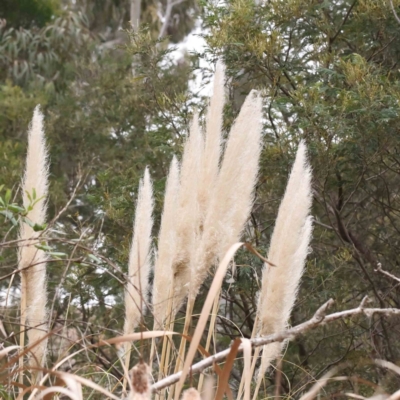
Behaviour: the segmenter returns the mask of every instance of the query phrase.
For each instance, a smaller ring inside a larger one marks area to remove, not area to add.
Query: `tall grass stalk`
[[[197,112],[195,112],[193,118],[190,131],[190,135],[185,144],[181,165],[181,184],[179,196],[177,227],[177,253],[174,262],[174,283],[173,306],[173,318],[182,305],[189,291],[192,274],[190,263],[198,239],[199,231],[199,184],[201,176],[201,169],[203,162],[204,141],[199,122],[199,117]]]
[[[24,331],[28,328],[28,346],[47,336],[47,315],[46,304],[47,300],[46,267],[46,256],[43,250],[39,249],[35,246],[39,241],[28,241],[39,237],[40,231],[33,229],[44,224],[46,219],[46,202],[48,190],[48,156],[45,141],[43,121],[43,116],[38,105],[34,111],[32,121],[28,133],[28,147],[25,172],[22,184],[24,206],[28,211],[26,217],[27,221],[22,221],[20,229],[21,246],[19,250],[19,268],[21,272],[21,323],[20,345],[23,350],[25,343]],[[33,367],[42,367],[46,356],[47,338],[32,349],[29,365]],[[20,357],[20,369],[19,382],[23,384],[23,357]],[[33,373],[32,375],[35,381],[40,374]]]
[[[201,168],[203,160],[204,141],[199,122],[199,116],[195,111],[191,125],[189,136],[185,142],[181,165],[179,199],[177,209],[177,217],[175,222],[177,226],[176,243],[176,253],[173,263],[173,282],[172,307],[171,322],[175,317],[187,294],[189,289],[191,276],[190,265],[190,258],[197,240],[199,225],[199,187]],[[160,366],[159,375],[168,370],[171,347],[167,342],[165,355],[163,361]],[[183,337],[181,341],[186,341]]]
[[[176,257],[177,249],[177,234],[176,223],[178,216],[177,202],[179,201],[180,183],[180,178],[179,163],[175,157],[173,157],[168,175],[164,199],[164,205],[159,234],[158,241],[157,257],[154,269],[153,300],[154,330],[163,328],[170,312],[172,298],[173,280],[173,263]]]
[[[209,328],[207,337],[206,342],[205,349],[208,353],[211,343],[212,337],[214,336],[215,332],[215,328],[220,299],[221,293],[221,288],[214,301],[214,302],[210,318]],[[199,378],[198,389],[201,393],[203,386],[204,380],[204,376],[202,373]]]
[[[222,140],[223,110],[225,102],[225,91],[224,87],[225,75],[225,69],[222,63],[218,62],[216,68],[213,85],[213,92],[207,112],[205,135],[204,152],[203,162],[200,181],[199,196],[199,203],[201,218],[201,226],[203,225],[205,216],[211,200],[211,194],[215,187],[219,172],[221,152],[222,148],[221,144]]]
[[[210,268],[218,259],[225,255],[226,250],[239,239],[253,203],[253,193],[258,171],[258,163],[261,147],[262,102],[260,97],[253,92],[248,96],[230,133],[220,169],[219,164],[224,94],[223,85],[223,68],[220,64],[217,72],[214,93],[208,114],[204,153],[202,161],[202,143],[200,129],[198,125],[197,115],[195,115],[189,139],[185,147],[181,170],[180,217],[190,214],[192,231],[184,237],[178,235],[179,246],[187,252],[181,252],[175,265],[175,285],[173,315],[175,315],[183,301],[190,291],[187,301],[186,312],[183,334],[187,336],[197,293]],[[179,371],[185,354],[186,339],[182,337],[175,365],[175,372]],[[169,359],[168,350],[162,364],[162,370],[166,371]],[[189,162],[186,156],[197,150],[197,154]],[[189,197],[186,188],[189,184],[193,188]],[[186,183],[188,175],[186,171],[190,171],[190,182]],[[178,232],[187,232],[188,229],[178,228]],[[218,300],[215,301],[214,309],[218,310]],[[210,180],[210,187],[206,191],[206,183]],[[172,398],[172,388],[168,397]],[[196,246],[187,244],[196,242]],[[194,180],[199,180],[197,186]],[[184,226],[189,226],[186,220]],[[190,200],[182,201],[186,197]],[[197,171],[192,168],[196,165]],[[188,252],[189,247],[192,251]]]
[[[147,303],[148,287],[148,279],[151,263],[151,243],[152,239],[151,234],[153,222],[152,216],[153,208],[153,197],[152,186],[148,169],[146,168],[143,180],[141,180],[139,187],[138,198],[136,207],[132,242],[129,256],[128,277],[125,293],[125,314],[124,335],[132,334],[140,321]],[[124,343],[125,357],[125,366],[129,371],[129,363],[131,342]],[[126,380],[124,380],[124,390],[126,386]]]
[[[224,255],[229,247],[238,240],[249,215],[253,202],[253,194],[258,172],[258,167],[261,145],[262,99],[252,91],[247,97],[229,135],[221,167],[205,218],[202,235],[196,247],[192,263],[193,277],[191,281],[190,296],[195,298],[208,273],[211,266],[216,264],[217,260]]]
[[[299,285],[309,248],[312,230],[312,221],[309,215],[312,202],[311,181],[311,170],[307,159],[305,143],[301,142],[298,148],[296,157],[283,199],[281,203],[271,241],[268,259],[278,267],[264,266],[263,277],[258,309],[258,335],[265,335],[281,331],[286,328],[295,302]],[[253,397],[255,400],[264,375],[271,362],[280,356],[284,343],[274,343],[263,348],[262,359],[257,382],[257,386]]]

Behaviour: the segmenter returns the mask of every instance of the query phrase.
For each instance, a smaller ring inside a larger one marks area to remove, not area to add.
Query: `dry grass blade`
[[[215,390],[214,386],[215,384],[214,380],[212,376],[207,376],[204,383],[203,390],[201,394],[202,399],[205,400],[214,400],[215,396]]]
[[[56,371],[44,369],[39,369],[48,374],[55,376],[65,382],[76,396],[76,389],[79,388],[83,385],[96,391],[104,395],[108,398],[115,400],[120,400],[120,398],[103,388],[99,385],[90,380],[77,375],[65,372]],[[36,391],[42,389],[35,386],[28,388],[24,390],[31,391],[32,389]],[[32,369],[38,369],[37,367]]]
[[[12,345],[14,346],[10,346],[4,349],[0,350],[0,359],[4,357],[7,354],[12,351],[16,349],[18,349],[21,347],[17,345]]]
[[[233,400],[233,397],[231,391],[227,389],[229,389],[229,377],[235,361],[241,341],[240,339],[236,339],[231,346],[229,354],[227,358],[226,357],[226,362],[223,370],[222,375],[219,381],[216,395],[214,400],[222,400],[225,392],[229,400]]]
[[[97,346],[95,347],[101,346],[126,342],[136,341],[144,339],[149,339],[153,338],[162,337],[166,335],[174,335],[179,333],[168,331],[148,331],[146,332],[139,332],[121,336],[109,339],[99,341],[98,343],[93,346]]]
[[[199,343],[197,347],[197,348],[200,353],[205,357],[211,357],[211,355],[208,350],[207,350],[202,346]],[[222,370],[219,366],[218,364],[214,363],[213,367],[215,372],[218,376],[220,378],[222,374]],[[185,338],[188,342],[190,342],[192,341],[192,337],[186,335]]]
[[[221,288],[219,292],[215,297],[212,311],[210,321],[208,328],[208,333],[206,341],[205,349],[208,353],[211,343],[211,339],[216,336],[214,336],[217,317],[220,302],[221,290]],[[199,380],[198,386],[198,390],[201,391],[203,383],[204,377],[204,375],[200,375]]]
[[[392,371],[400,375],[400,367],[393,363],[386,360],[376,359],[375,358],[374,363],[384,368],[390,369]]]
[[[264,257],[249,243],[244,243],[244,247],[246,247],[246,249],[256,256],[262,261],[270,266],[275,267],[277,266]]]
[[[244,369],[243,373],[244,377],[244,400],[250,400],[251,392],[251,382],[252,378],[251,367],[251,347],[252,349],[251,341],[248,339],[241,338],[242,343],[243,347],[244,365]]]
[[[231,246],[223,259],[219,265],[208,293],[193,336],[185,361],[181,376],[176,389],[175,399],[179,399],[179,396],[193,360],[199,344],[211,310],[215,298],[221,286],[230,262],[236,251],[244,244],[240,242]]]
[[[19,361],[26,355],[32,352],[32,349],[39,345],[44,341],[48,342],[47,341],[49,336],[50,336],[54,333],[59,331],[61,328],[54,330],[50,332],[47,332],[46,335],[42,337],[35,342],[26,347],[18,354],[17,355],[12,357],[6,364],[1,367],[5,369],[9,367],[15,363],[19,360]],[[31,367],[32,370],[40,371],[44,369],[40,367]]]
[[[62,379],[66,382],[68,382],[71,380],[90,388],[112,399],[117,400],[121,400],[117,396],[111,393],[97,384],[90,380],[77,375],[72,374],[64,372],[59,372],[49,371],[49,372],[54,374]]]
[[[73,392],[73,391],[64,387],[60,386],[54,386],[47,388],[40,393],[35,399],[36,400],[40,400],[44,398],[50,394],[55,393],[53,394],[59,393],[64,395],[71,399],[76,400],[82,400],[82,396]]]
[[[314,399],[323,388],[329,381],[338,371],[341,368],[337,367],[334,367],[320,378],[316,382],[307,393],[306,393],[298,400],[310,400]]]
[[[51,394],[56,392],[53,391],[48,389],[52,389],[55,387],[60,387],[60,386],[63,382],[67,385],[67,389],[64,388],[64,393],[65,395],[67,393],[66,390],[70,391],[73,395],[75,399],[76,398],[80,400],[83,400],[82,387],[82,385],[78,382],[70,377],[64,376],[63,379],[59,377],[57,377],[54,386],[45,389],[41,392],[39,397],[44,399],[45,400],[50,400],[55,396]]]
[[[388,396],[387,400],[399,400],[400,398],[400,390],[398,390],[389,397]]]

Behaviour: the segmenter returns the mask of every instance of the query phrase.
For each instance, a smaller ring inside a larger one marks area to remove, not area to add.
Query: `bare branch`
[[[358,307],[353,309],[341,311],[327,315],[326,314],[327,309],[335,302],[331,299],[319,308],[311,319],[294,327],[278,333],[262,337],[251,339],[252,347],[258,347],[275,342],[281,342],[285,340],[291,340],[300,335],[321,325],[341,319],[363,314],[370,317],[374,314],[378,314],[386,316],[396,315],[400,315],[400,309],[390,308],[364,308],[368,300],[368,296],[364,298]],[[224,360],[230,354],[230,347],[205,359],[191,366],[191,373],[200,372],[216,363]],[[159,381],[152,386],[152,390],[155,391],[165,388],[179,381],[182,372],[178,372]],[[238,350],[239,353],[243,351],[243,347],[241,344]]]
[[[378,262],[377,267],[374,271],[376,272],[380,272],[382,274],[387,276],[396,281],[400,283],[400,278],[399,278],[392,274],[382,269],[382,266],[380,262],[379,264]]]
[[[400,19],[396,12],[393,4],[393,0],[390,0],[390,4],[395,18],[400,25]]]
[[[173,0],[168,0],[165,13],[163,17],[164,19],[158,38],[161,39],[166,35],[167,30],[169,22],[170,21],[173,7],[183,2],[185,0],[179,0],[171,1]]]

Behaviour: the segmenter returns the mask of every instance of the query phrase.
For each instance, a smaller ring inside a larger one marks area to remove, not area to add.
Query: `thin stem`
[[[221,289],[215,298],[211,317],[208,334],[206,342],[205,350],[208,352],[210,347],[211,341],[211,339],[214,334],[215,325],[219,306],[219,301],[220,299]],[[199,378],[198,389],[199,392],[201,392],[204,380],[204,376],[202,373]]]
[[[21,299],[20,322],[20,351],[23,352],[25,347],[25,338],[26,316],[26,287],[27,283],[25,274],[22,271],[21,278]],[[24,357],[22,353],[19,359],[19,370],[20,368],[19,377],[19,384],[23,385],[24,375]],[[21,386],[19,388],[19,393],[22,397],[23,386]]]
[[[185,359],[186,343],[186,337],[188,333],[192,317],[194,307],[195,299],[190,297],[188,300],[187,304],[185,320],[182,338],[181,339],[180,346],[177,357],[174,373],[176,374],[182,367],[183,360]],[[170,391],[168,398],[168,400],[172,399],[175,387],[173,387]]]

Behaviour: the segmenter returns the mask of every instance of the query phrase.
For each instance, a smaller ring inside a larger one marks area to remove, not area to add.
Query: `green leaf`
[[[47,227],[47,224],[41,224],[43,225],[37,224],[35,223],[32,228],[33,228],[33,229],[35,232],[42,231]]]
[[[48,252],[47,254],[52,256],[56,258],[66,257],[68,255],[65,253],[61,252],[57,252],[51,251],[53,252]]]
[[[15,204],[9,204],[8,207],[8,209],[16,213],[21,213],[25,212],[25,209]]]
[[[23,222],[27,224],[29,226],[33,228],[34,224],[31,220],[25,217],[23,218]]]
[[[8,189],[6,191],[5,197],[4,199],[6,204],[8,204],[10,202],[11,198],[11,191],[12,190]]]
[[[101,263],[102,261],[97,257],[92,254],[89,254],[88,256],[89,258],[97,263]]]
[[[44,244],[37,244],[34,246],[38,249],[48,252],[49,252],[53,249],[49,246]]]
[[[0,211],[0,214],[4,215],[7,218],[5,219],[9,219],[15,227],[17,224],[17,220],[16,220],[11,212],[7,210],[3,210],[5,211]]]

